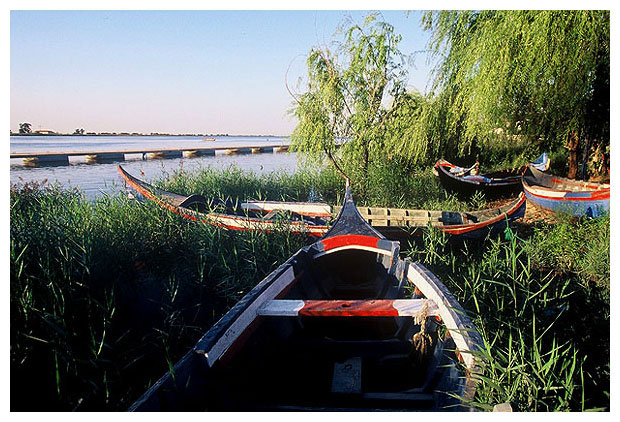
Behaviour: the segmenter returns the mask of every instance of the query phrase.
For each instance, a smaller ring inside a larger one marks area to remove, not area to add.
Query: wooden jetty
[[[124,161],[127,155],[141,155],[143,159],[189,158],[203,156],[214,156],[218,153],[227,155],[284,152],[288,151],[289,145],[276,144],[220,146],[198,147],[188,147],[157,149],[148,149],[113,151],[82,151],[60,152],[18,153],[10,153],[10,159],[22,159],[25,166],[52,165],[69,165],[69,157],[85,157],[86,163],[104,163],[120,161]]]

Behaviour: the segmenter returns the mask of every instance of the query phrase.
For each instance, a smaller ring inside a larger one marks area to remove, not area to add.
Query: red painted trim
[[[564,184],[582,187],[583,188],[593,190],[597,190],[603,186],[592,184],[588,184],[588,182],[579,181],[575,181],[568,179],[560,179],[552,178],[551,180],[553,183]]]
[[[522,205],[526,201],[526,197],[524,193],[520,193],[518,202],[512,207],[503,213],[497,216],[492,219],[488,220],[478,223],[470,224],[439,227],[439,229],[447,233],[452,234],[460,234],[465,233],[487,227],[505,219],[507,215],[509,217],[517,211]]]
[[[457,166],[444,160],[440,160],[435,164],[435,168],[444,167],[446,167],[453,168]]]
[[[599,191],[583,192],[578,191],[575,193],[589,193],[591,196],[581,197],[567,197],[549,196],[541,194],[536,192],[528,185],[524,183],[524,189],[533,196],[549,200],[558,201],[566,201],[570,202],[577,201],[583,201],[604,200],[610,198],[610,189],[606,188]],[[571,193],[575,191],[563,191],[555,190],[551,188],[541,187],[537,188],[551,191]]]
[[[318,300],[306,300],[303,309],[300,309],[298,315],[303,316],[399,316],[398,310],[393,307],[393,300],[332,300],[328,301]]]
[[[248,231],[253,229],[244,227],[238,227],[215,220],[225,220],[227,219],[238,222],[254,222],[258,224],[262,224],[275,225],[275,223],[258,219],[241,218],[222,214],[220,215],[212,215],[211,220],[208,215],[198,213],[194,214],[185,212],[182,207],[176,207],[161,199],[155,195],[153,193],[130,178],[124,177],[128,184],[142,195],[148,198],[164,208],[182,217],[192,221],[200,221],[207,224],[232,230],[243,231]],[[305,233],[318,237],[322,236],[327,230],[327,226],[308,226],[300,222],[291,222],[291,232],[298,234]],[[268,232],[272,231],[272,229],[264,228],[262,230]]]
[[[361,235],[340,235],[338,236],[330,237],[323,240],[321,242],[323,245],[325,251],[340,247],[354,245],[373,248],[377,248],[377,244],[380,239],[376,237]]]

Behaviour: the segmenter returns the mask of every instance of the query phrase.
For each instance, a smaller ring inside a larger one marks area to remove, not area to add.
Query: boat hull
[[[534,169],[528,168],[523,178],[523,188],[528,200],[538,206],[556,212],[560,212],[576,216],[585,216],[594,218],[609,214],[610,206],[610,188],[608,184],[602,184],[578,181],[546,174]]]
[[[483,349],[481,336],[454,297],[434,275],[420,264],[399,258],[399,243],[387,240],[361,218],[347,189],[343,207],[335,223],[321,239],[301,249],[256,286],[209,330],[178,363],[131,406],[130,411],[232,411],[297,410],[301,411],[436,410],[469,410],[467,402],[474,397],[476,382],[481,363],[477,353]]]
[[[479,192],[483,193],[486,198],[497,198],[514,195],[518,193],[522,190],[521,186],[520,175],[513,173],[507,173],[487,174],[476,177],[470,175],[471,179],[467,179],[463,177],[455,176],[451,174],[448,167],[440,165],[438,169],[438,176],[443,187],[450,192],[465,197],[469,197]],[[497,178],[504,179],[503,181],[485,181],[484,179],[492,180]]]
[[[456,166],[445,160],[441,159],[434,166],[433,171],[439,178],[441,183],[445,189],[462,197],[470,197],[479,192],[484,194],[486,198],[498,198],[515,195],[522,191],[521,177],[526,169],[526,165],[515,169],[498,171],[479,175],[476,172],[477,165],[467,168],[463,168]],[[549,168],[550,162],[549,158],[545,152],[539,158],[528,165],[544,172]]]
[[[328,217],[339,211],[340,207],[334,207],[332,212],[330,205],[311,203],[292,203],[261,201],[253,201],[240,204],[242,215],[232,213],[236,207],[230,204],[225,207],[231,210],[230,214],[211,212],[200,212],[190,208],[197,205],[204,207],[207,202],[203,196],[199,195],[184,196],[161,190],[132,176],[119,166],[119,171],[127,183],[140,194],[174,213],[187,219],[232,230],[245,231],[269,231],[282,230],[319,237],[325,235],[329,229]],[[425,234],[430,226],[454,237],[465,239],[479,239],[504,229],[507,222],[522,217],[525,211],[525,197],[521,194],[517,199],[503,207],[486,210],[467,212],[434,211],[364,207],[362,217],[381,234],[392,240],[404,240]],[[291,220],[282,220],[266,218],[271,214],[280,210],[298,216]],[[261,211],[268,214],[260,215]]]

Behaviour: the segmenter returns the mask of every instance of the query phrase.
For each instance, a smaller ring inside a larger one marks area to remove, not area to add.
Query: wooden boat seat
[[[439,315],[437,306],[433,301],[426,299],[392,299],[352,300],[294,300],[283,299],[268,301],[258,308],[257,314],[261,316],[284,316],[291,317],[302,316],[325,317],[383,317],[390,316],[395,317],[402,316],[417,317],[423,314],[430,316]]]
[[[440,221],[447,225],[456,224],[464,224],[468,221],[467,220],[462,213],[454,212],[449,212],[445,211],[447,212],[442,212],[442,216],[439,218],[439,222]]]

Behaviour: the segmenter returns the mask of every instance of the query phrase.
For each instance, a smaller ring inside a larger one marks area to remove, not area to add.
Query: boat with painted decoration
[[[609,213],[610,199],[610,185],[606,183],[599,183],[569,179],[542,172],[534,167],[528,167],[522,179],[523,188],[528,200],[538,206],[552,211],[556,211],[578,216],[598,217]]]
[[[462,196],[470,196],[478,192],[484,193],[486,198],[496,198],[514,195],[522,191],[521,178],[527,166],[523,166],[513,169],[508,169],[482,174],[478,174],[478,163],[466,168],[455,165],[441,158],[435,165],[433,169],[434,174],[439,177],[441,183],[446,190]],[[537,160],[528,165],[535,167],[542,171],[548,170],[550,164],[550,160],[547,154],[543,153]]]
[[[448,289],[427,269],[420,264],[399,257],[400,243],[386,239],[362,218],[347,187],[343,206],[335,223],[320,240],[301,249],[265,278],[216,323],[180,361],[131,406],[130,411],[281,411],[470,410],[468,403],[475,395],[476,377],[482,365],[477,352],[483,347],[481,337],[466,313]]]
[[[132,176],[119,166],[119,171],[126,183],[139,193],[163,207],[185,218],[233,230],[260,230],[271,231],[279,229],[285,229],[295,233],[305,233],[319,237],[325,234],[340,211],[340,207],[332,207],[328,204],[321,203],[264,201],[252,201],[240,202],[215,199],[207,200],[204,196],[195,194],[187,196],[165,191]],[[478,239],[486,237],[490,233],[502,232],[509,222],[522,217],[526,206],[525,196],[521,194],[518,198],[500,207],[467,212],[436,211],[374,207],[358,207],[363,218],[385,236],[393,240],[401,240],[420,235],[432,227],[459,238],[468,239]]]

